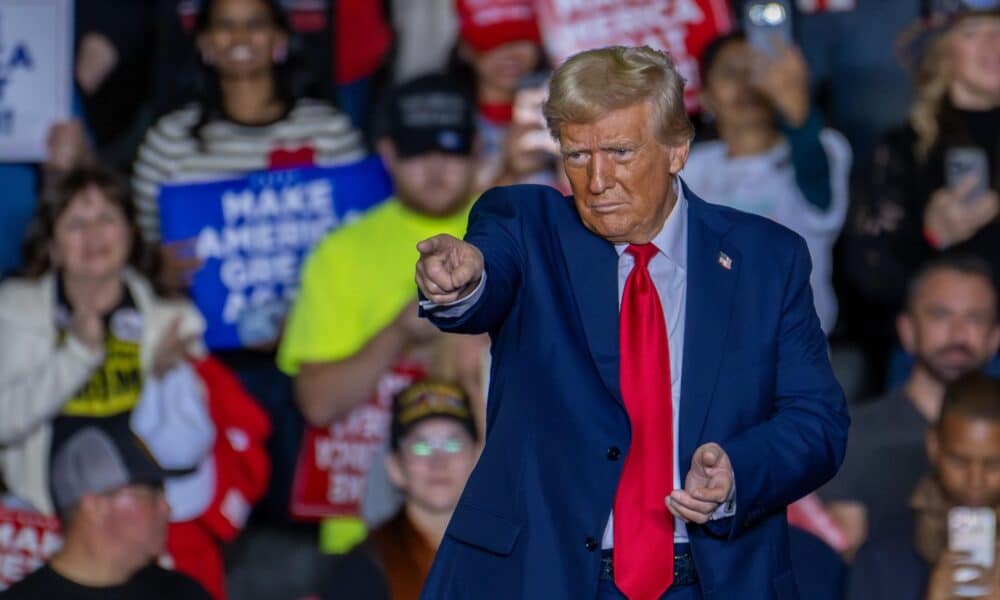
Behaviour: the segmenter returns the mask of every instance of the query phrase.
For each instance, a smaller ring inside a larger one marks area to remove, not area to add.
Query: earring
[[[214,62],[214,59],[211,53],[207,51],[201,51],[201,59],[203,64],[211,66]]]
[[[277,64],[282,64],[286,61],[288,52],[286,46],[281,46],[274,49],[272,56],[273,62]]]

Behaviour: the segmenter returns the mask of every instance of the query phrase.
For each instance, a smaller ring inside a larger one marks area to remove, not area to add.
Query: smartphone
[[[515,95],[513,111],[513,121],[516,123],[541,127],[545,127],[546,123],[543,112],[543,106],[548,94],[548,81],[551,73],[545,72],[530,74],[519,81]]]
[[[948,514],[948,543],[950,551],[963,552],[968,555],[967,564],[989,569],[993,565],[995,558],[994,554],[996,542],[996,514],[994,508],[953,507]],[[979,597],[990,592],[989,587],[972,581],[978,573],[975,569],[966,569],[958,568],[955,572],[955,580],[954,595],[961,597]]]
[[[519,82],[515,97],[513,111],[513,123],[529,126],[533,129],[522,137],[519,150],[524,152],[539,151],[558,156],[559,150],[558,143],[552,137],[547,128],[547,124],[543,112],[543,106],[548,94],[548,81],[551,73],[541,72],[527,76]]]
[[[963,201],[972,202],[983,195],[987,190],[989,175],[988,157],[983,149],[978,147],[955,147],[949,149],[946,153],[945,163],[946,185],[952,189],[959,187],[967,178],[972,177],[976,180],[974,187],[963,197]]]
[[[744,4],[743,27],[748,43],[760,52],[771,58],[778,58],[782,45],[787,46],[792,45],[792,31],[791,12],[789,4],[783,0],[752,0]]]

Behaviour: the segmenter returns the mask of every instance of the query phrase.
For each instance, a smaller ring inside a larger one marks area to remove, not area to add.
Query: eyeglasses
[[[422,439],[416,440],[405,446],[406,453],[413,457],[422,458],[430,457],[436,452],[448,455],[454,455],[463,451],[468,443],[458,438],[438,438],[436,439]]]

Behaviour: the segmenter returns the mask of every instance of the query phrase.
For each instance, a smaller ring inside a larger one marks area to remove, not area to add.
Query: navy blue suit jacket
[[[431,318],[444,331],[491,334],[493,359],[489,389],[486,445],[450,522],[421,598],[446,600],[595,598],[598,584],[601,538],[612,506],[631,430],[620,392],[619,373],[617,254],[612,244],[584,228],[571,199],[545,186],[524,185],[491,189],[480,198],[471,212],[466,240],[483,251],[487,279],[482,297],[460,318]],[[809,285],[810,260],[804,241],[791,231],[768,220],[704,202],[685,187],[689,223],[686,320],[679,429],[679,462],[684,478],[696,447],[707,442],[719,442],[731,458],[735,474],[737,513],[732,517],[688,528],[704,598],[797,598],[790,562],[785,506],[831,479],[842,461],[849,421],[842,392],[833,375]],[[719,264],[720,251],[732,259],[730,270]]]

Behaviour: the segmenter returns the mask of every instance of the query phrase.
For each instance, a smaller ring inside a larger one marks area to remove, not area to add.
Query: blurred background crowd
[[[415,243],[438,232],[462,236],[471,203],[487,187],[527,183],[550,185],[568,193],[558,148],[540,115],[548,75],[567,55],[593,46],[647,44],[670,52],[688,83],[686,102],[698,129],[682,179],[695,194],[776,220],[803,236],[811,253],[813,297],[853,418],[846,463],[835,480],[788,508],[797,584],[805,598],[952,598],[958,561],[948,521],[954,507],[1000,509],[1000,313],[1000,1],[975,0],[76,0],[72,17],[71,107],[46,129],[40,162],[0,162],[0,584],[11,598],[66,597],[304,598],[415,599],[486,434],[489,339],[444,335],[416,316]],[[15,83],[17,31],[0,31],[0,90]],[[991,598],[1000,598],[1000,571],[992,558],[971,569]],[[215,302],[212,287],[240,291]]]

